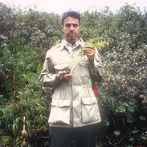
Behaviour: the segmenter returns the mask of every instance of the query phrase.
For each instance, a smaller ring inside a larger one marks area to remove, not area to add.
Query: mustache
[[[74,33],[74,31],[72,29],[69,33],[70,35],[70,33]]]

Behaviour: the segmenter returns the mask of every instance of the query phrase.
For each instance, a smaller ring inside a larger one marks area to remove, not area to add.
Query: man
[[[65,68],[73,59],[77,55],[79,51],[84,45],[83,40],[79,37],[80,25],[80,14],[74,11],[69,11],[62,14],[62,30],[65,36],[61,43],[52,48],[47,52],[42,72],[41,71],[40,79],[44,86],[50,87],[54,87],[54,92],[52,96],[51,110],[49,119],[50,131],[50,147],[68,147],[70,141],[73,139],[75,140],[76,147],[89,147],[91,143],[91,126],[100,122],[101,120],[97,102],[96,98],[92,89],[92,83],[91,76],[94,81],[101,81],[104,74],[104,72],[100,58],[98,52],[91,46],[86,46],[83,50],[85,55],[81,59],[74,68],[69,71],[66,71]]]

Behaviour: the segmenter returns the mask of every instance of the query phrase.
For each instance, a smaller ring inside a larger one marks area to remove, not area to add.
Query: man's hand
[[[72,78],[73,75],[71,70],[70,73],[67,73],[67,71],[59,71],[57,75],[56,74],[57,79],[61,79],[60,80],[64,79],[68,81],[71,77]]]
[[[83,50],[85,55],[87,55],[88,61],[92,63],[93,61],[94,63],[94,55],[96,51],[95,50],[93,47],[94,46],[86,45],[84,49]]]

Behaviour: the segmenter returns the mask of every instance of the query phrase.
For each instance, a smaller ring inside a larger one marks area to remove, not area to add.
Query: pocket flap
[[[70,100],[52,100],[52,101],[51,105],[57,107],[65,107],[70,106]]]
[[[58,64],[54,66],[55,69],[60,70],[64,69],[67,65],[67,63],[61,63],[63,64]]]
[[[96,104],[97,102],[96,98],[94,97],[90,97],[92,98],[82,98],[82,103],[88,105]]]

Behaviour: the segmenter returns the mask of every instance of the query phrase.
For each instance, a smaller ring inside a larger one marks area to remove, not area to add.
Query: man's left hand
[[[84,53],[87,57],[89,62],[92,62],[90,63],[94,62],[94,55],[96,51],[95,50],[93,47],[93,46],[86,45],[84,49],[83,48]]]

